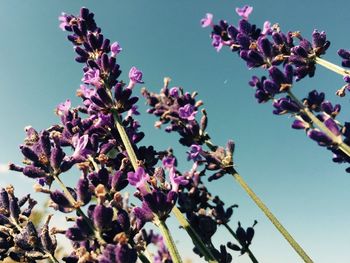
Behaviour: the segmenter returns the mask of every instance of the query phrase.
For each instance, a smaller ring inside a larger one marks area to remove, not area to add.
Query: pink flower
[[[148,193],[147,188],[148,180],[150,179],[149,176],[142,167],[140,167],[134,172],[129,172],[127,175],[128,180],[131,185],[136,186],[136,188],[140,191],[142,195],[147,195]]]
[[[186,185],[188,184],[188,180],[185,179],[185,176],[178,176],[174,167],[172,167],[169,172],[169,176],[171,183],[172,187],[172,191],[177,192],[178,192],[180,184],[181,185]]]
[[[218,52],[220,51],[223,46],[223,43],[221,37],[218,35],[213,35],[212,40],[212,45],[217,51]]]
[[[269,21],[265,21],[263,27],[262,35],[263,33],[263,35],[267,35],[272,33],[271,24]]]
[[[71,106],[71,102],[68,98],[64,103],[60,103],[57,107],[56,110],[56,114],[60,116],[65,115],[69,110]]]
[[[188,119],[186,120],[191,121],[195,119],[195,114],[196,116],[197,111],[196,111],[194,106],[190,104],[186,104],[185,106],[179,108],[179,114],[180,118],[184,119]]]
[[[142,80],[143,75],[142,71],[138,70],[137,68],[133,66],[130,70],[129,73],[129,77],[130,81],[128,86],[127,87],[127,88],[132,89],[135,85],[137,83],[141,83],[139,84],[145,83]]]
[[[237,7],[236,9],[236,13],[243,18],[243,19],[248,20],[249,15],[252,13],[253,9],[253,7],[246,5],[245,5],[241,8]]]
[[[111,46],[110,50],[111,49],[112,56],[114,57],[122,51],[122,49],[118,42],[114,42]]]
[[[207,13],[205,18],[201,19],[201,26],[204,28],[210,26],[212,26],[213,15],[211,13]]]
[[[59,27],[64,31],[66,31],[66,27],[71,25],[69,25],[69,20],[70,20],[67,14],[63,12],[62,12],[60,17],[59,15],[59,23],[60,21]]]
[[[95,69],[90,68],[89,70],[84,73],[84,78],[83,76],[82,80],[84,83],[92,85],[98,88],[102,86],[102,81],[100,75],[100,71],[101,70],[93,68]]]

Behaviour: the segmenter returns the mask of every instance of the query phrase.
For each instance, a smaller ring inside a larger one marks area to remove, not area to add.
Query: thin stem
[[[240,243],[239,239],[238,239],[236,234],[232,229],[227,223],[222,224],[226,227],[226,228],[239,243]],[[258,260],[256,259],[254,255],[248,247],[246,250],[246,251],[248,254],[248,255],[253,263],[258,263]]]
[[[145,254],[141,253],[139,253],[138,256],[141,261],[141,262],[146,263],[151,263],[151,262]]]
[[[339,146],[337,147],[350,158],[350,148],[348,145],[341,141],[341,139],[330,131],[325,124],[316,117],[308,108],[304,106],[300,100],[290,91],[287,91],[288,95],[297,103],[302,110],[312,121],[315,124],[329,137],[330,137],[335,144]]]
[[[318,57],[316,57],[315,62],[320,65],[340,75],[345,76],[350,75],[350,72],[347,70],[341,67],[326,60],[322,59]]]
[[[137,169],[139,165],[138,164],[137,157],[127,134],[117,111],[115,110],[113,110],[113,115],[116,125],[118,131],[121,137],[123,143],[127,151],[130,160],[135,171]]]
[[[161,220],[160,219],[158,223],[157,221],[157,225],[158,225],[166,244],[170,254],[173,262],[176,263],[182,263],[182,260],[174,242],[174,241],[166,224],[165,221]]]
[[[54,255],[48,253],[48,255],[50,259],[53,263],[59,263],[59,262],[55,257]]]
[[[193,228],[192,228],[187,220],[178,208],[175,205],[172,210],[173,213],[179,222],[182,227],[186,230],[195,245],[205,257],[208,262],[213,263],[217,263],[214,256],[212,255],[210,251],[205,245]],[[135,171],[139,167],[138,160],[134,150],[131,144],[128,136],[123,125],[122,126],[121,120],[117,111],[116,110],[112,110],[113,115],[116,126],[128,154],[131,162]]]
[[[299,255],[303,260],[306,263],[313,263],[312,259],[310,258],[302,248],[294,239],[278,220],[261,200],[246,183],[240,175],[236,172],[235,171],[232,175],[240,185],[257,205],[264,213],[272,223],[288,242]]]
[[[100,244],[107,244],[101,236],[98,230],[95,229],[90,220],[81,209],[81,208],[77,206],[77,202],[71,194],[65,185],[62,181],[58,176],[54,174],[53,176],[55,180],[59,185],[65,194],[68,200],[71,204],[76,210],[79,215],[83,217],[84,221],[88,224],[89,228],[94,232],[95,236]]]

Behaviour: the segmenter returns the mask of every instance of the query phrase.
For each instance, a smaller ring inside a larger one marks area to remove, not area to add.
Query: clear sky
[[[76,106],[79,101],[73,97],[81,79],[81,65],[74,62],[74,52],[64,33],[59,30],[57,18],[61,12],[78,13],[80,6],[86,6],[96,14],[96,20],[107,38],[119,42],[124,48],[118,60],[124,72],[121,78],[126,79],[130,67],[134,65],[143,71],[146,88],[157,92],[162,86],[163,77],[170,76],[173,80],[172,84],[191,91],[197,90],[209,114],[209,131],[217,144],[224,144],[230,138],[236,142],[235,162],[237,169],[248,183],[265,202],[316,263],[350,262],[350,211],[348,206],[350,198],[350,175],[345,173],[345,167],[332,163],[330,153],[307,138],[303,132],[290,129],[292,119],[285,116],[273,116],[271,104],[258,105],[254,98],[254,92],[247,84],[253,74],[260,74],[260,71],[247,70],[245,64],[225,48],[218,54],[210,45],[209,30],[200,28],[199,21],[207,12],[213,13],[215,19],[224,18],[233,23],[238,20],[234,8],[248,3],[255,8],[249,20],[261,26],[265,20],[279,23],[283,30],[300,30],[305,37],[311,35],[313,29],[325,30],[332,44],[325,58],[336,63],[341,62],[335,52],[340,48],[350,48],[349,1],[289,1],[285,0],[245,1],[180,0],[176,1],[132,1],[128,0],[118,1],[38,1],[1,0],[0,5],[0,20],[2,36],[0,43],[0,114],[2,121],[0,132],[0,185],[14,184],[19,194],[32,192],[32,182],[18,174],[5,172],[3,166],[10,161],[20,163],[21,157],[18,146],[24,139],[23,127],[30,125],[40,130],[58,122],[53,110],[57,104],[71,98]],[[248,227],[257,218],[256,234],[251,249],[261,263],[297,263],[302,261],[255,205],[229,176],[221,180],[209,184],[210,191],[221,195],[227,204],[239,204],[232,218],[231,226],[235,228],[238,220]],[[315,78],[303,80],[294,87],[296,93],[302,97],[313,89],[326,92],[328,100],[344,103],[340,119],[345,121],[349,115],[349,97],[339,99],[334,96],[335,91],[343,85],[342,78],[319,67]],[[160,150],[172,146],[182,162],[181,167],[190,167],[184,157],[185,148],[177,146],[177,136],[165,134],[153,128],[154,117],[146,115],[141,98],[140,102],[142,113],[140,120],[146,135],[144,144],[153,144]],[[191,243],[177,230],[175,237],[183,254],[190,258]],[[246,257],[233,254],[235,263],[251,262]],[[229,240],[226,232],[220,230],[217,240]],[[73,174],[63,180],[74,182],[78,175]],[[194,262],[201,262],[194,256]]]

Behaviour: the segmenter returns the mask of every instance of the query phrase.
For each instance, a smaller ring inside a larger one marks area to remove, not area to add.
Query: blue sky
[[[2,128],[0,132],[0,185],[14,184],[20,194],[32,192],[31,181],[16,173],[7,173],[1,167],[11,161],[19,163],[22,159],[18,147],[24,137],[23,128],[28,125],[41,129],[59,121],[53,112],[55,106],[70,97],[76,106],[80,101],[74,97],[75,91],[79,86],[81,77],[81,65],[74,62],[74,52],[64,33],[59,30],[57,18],[61,12],[77,13],[82,5],[96,13],[96,20],[106,37],[121,44],[123,49],[119,59],[123,72],[122,79],[126,79],[130,67],[135,66],[143,71],[146,88],[157,92],[162,86],[163,77],[169,76],[173,79],[172,84],[190,91],[197,90],[209,115],[209,131],[214,142],[224,145],[229,138],[236,142],[235,163],[239,172],[316,262],[350,262],[350,231],[349,227],[350,211],[347,207],[350,196],[350,176],[344,172],[345,167],[332,163],[330,152],[319,147],[305,136],[303,132],[290,129],[292,119],[285,116],[273,116],[271,104],[258,105],[253,96],[253,91],[247,84],[253,74],[261,75],[261,71],[247,70],[245,64],[237,56],[224,49],[218,54],[210,45],[209,30],[200,28],[199,21],[207,12],[214,13],[214,19],[224,18],[234,23],[239,19],[234,10],[236,6],[248,4],[254,7],[250,20],[260,26],[267,20],[279,23],[283,30],[300,30],[305,37],[311,35],[313,29],[325,30],[332,44],[325,58],[333,62],[340,63],[335,51],[341,48],[349,48],[349,1],[326,1],[321,4],[317,1],[255,1],[183,1],[126,1],[33,1],[3,0],[0,4],[0,22],[2,26],[2,40],[0,44],[0,114],[2,118]],[[239,204],[230,224],[235,228],[238,220],[248,227],[257,218],[256,235],[251,248],[261,263],[295,263],[301,261],[261,212],[229,176],[210,184],[209,188],[214,194],[219,193],[228,204]],[[315,78],[303,80],[294,87],[295,93],[302,97],[315,88],[326,93],[327,99],[344,104],[340,118],[343,122],[349,115],[349,97],[339,98],[334,96],[335,91],[343,85],[342,78],[319,67]],[[169,135],[153,128],[154,117],[146,115],[142,98],[140,102],[142,129],[146,132],[145,144],[152,144],[161,149],[172,146],[182,162],[181,167],[185,168],[190,166],[185,159],[185,148],[177,146],[177,135]],[[190,257],[190,242],[180,233],[175,238],[186,256]],[[250,262],[246,257],[234,255],[234,262]],[[228,240],[225,231],[219,231],[218,240]],[[72,182],[77,178],[73,174],[65,180]]]

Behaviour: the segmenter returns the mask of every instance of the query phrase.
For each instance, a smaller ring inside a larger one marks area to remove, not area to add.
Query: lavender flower
[[[156,214],[160,220],[165,220],[169,215],[172,209],[176,202],[177,198],[177,193],[173,191],[170,191],[166,194],[160,191],[153,190],[152,193],[147,194],[143,197],[147,205],[152,211],[152,212]]]
[[[120,53],[122,50],[122,49],[118,42],[114,42],[113,44],[112,42],[110,49],[111,49],[112,57],[116,57],[116,55]]]
[[[128,180],[131,185],[136,186],[136,187],[141,193],[144,196],[148,194],[147,183],[148,185],[149,176],[142,167],[140,167],[134,172],[129,172],[128,175]]]
[[[201,26],[204,27],[212,26],[213,24],[212,25],[213,15],[211,13],[207,13],[205,18],[201,19]]]
[[[288,113],[297,119],[292,123],[292,128],[305,130],[310,138],[317,141],[321,146],[325,146],[335,154],[334,160],[338,162],[348,162],[348,157],[350,153],[350,143],[347,138],[343,138],[340,130],[341,124],[337,121],[333,122],[340,111],[340,106],[333,107],[332,103],[325,101],[324,93],[313,90],[301,103],[292,93],[293,80],[298,81],[307,76],[314,77],[316,70],[316,63],[323,65],[330,68],[329,63],[323,61],[320,57],[325,54],[330,45],[325,32],[314,29],[310,41],[299,32],[283,32],[278,24],[272,25],[266,20],[263,30],[247,21],[252,9],[248,6],[237,8],[236,12],[243,18],[238,21],[237,26],[230,24],[223,20],[212,26],[211,37],[216,48],[220,45],[229,47],[234,52],[238,52],[239,56],[245,61],[249,69],[259,67],[266,69],[269,73],[269,78],[254,76],[249,85],[255,88],[255,96],[259,103],[274,100],[273,105],[276,109],[272,112],[279,115]],[[350,80],[348,72],[338,67],[335,71],[342,75],[346,84],[335,93],[340,96],[344,96],[349,87]],[[341,48],[338,53],[342,60],[342,66],[347,67],[350,57],[350,52]],[[219,171],[214,178],[218,178],[223,175]],[[213,163],[209,166],[218,167],[218,164]],[[320,119],[319,123],[315,118]],[[329,116],[333,120],[328,120]]]
[[[195,114],[196,116],[197,111],[195,111],[195,107],[194,106],[190,104],[186,104],[185,106],[179,108],[179,117],[183,119],[188,119],[186,120],[191,121],[195,119]]]
[[[129,77],[130,81],[128,87],[126,88],[131,89],[132,89],[136,83],[145,83],[142,80],[142,76],[143,76],[142,72],[135,67],[132,67],[129,72]]]
[[[190,151],[186,153],[188,153],[187,161],[188,160],[198,161],[202,159],[201,155],[200,154],[202,150],[201,146],[199,145],[194,144],[190,146]]]
[[[0,192],[0,260],[9,259],[17,261],[21,260],[30,262],[49,258],[49,256],[54,256],[57,244],[56,245],[55,237],[49,233],[48,226],[51,216],[48,217],[41,231],[38,231],[34,224],[29,218],[31,214],[32,210],[36,203],[29,195],[19,200],[14,194],[14,190],[13,186],[9,186],[5,189],[1,187]],[[52,241],[49,247],[44,236],[51,239]],[[22,208],[28,202],[28,208]]]
[[[246,5],[245,4],[242,8],[238,8],[238,7],[235,9],[237,14],[243,18],[243,19],[248,20],[249,15],[252,13],[253,9],[253,7]]]
[[[188,184],[188,180],[184,178],[186,177],[184,176],[180,176],[176,174],[176,171],[174,167],[172,167],[169,171],[169,176],[171,183],[172,187],[172,191],[174,192],[178,192],[180,188],[180,186],[184,186]]]

